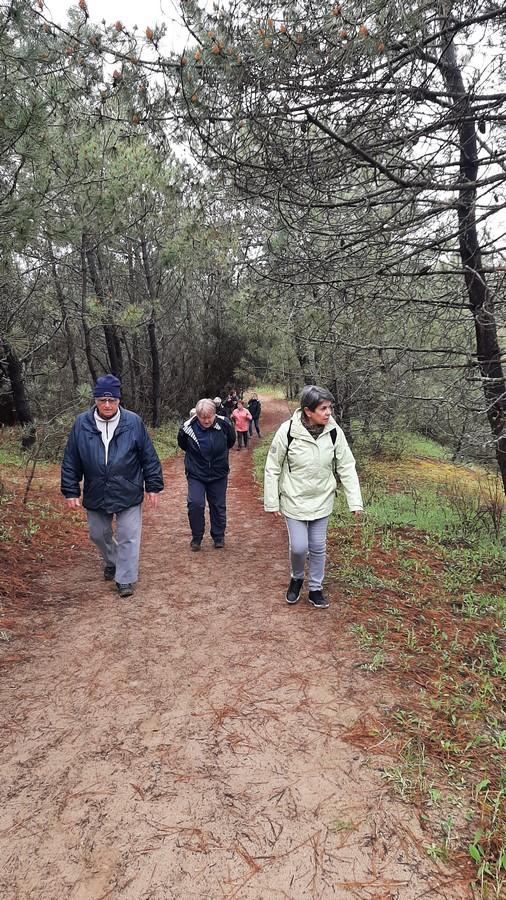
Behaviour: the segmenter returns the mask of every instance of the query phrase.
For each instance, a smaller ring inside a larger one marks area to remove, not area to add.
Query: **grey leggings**
[[[326,544],[326,535],[329,516],[310,521],[296,520],[285,516],[288,531],[291,572],[292,578],[303,579],[306,559],[309,554],[309,590],[321,590],[325,566]]]

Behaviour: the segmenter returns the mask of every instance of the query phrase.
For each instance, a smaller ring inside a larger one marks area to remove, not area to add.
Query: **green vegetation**
[[[418,433],[410,431],[403,427],[388,429],[371,426],[366,430],[358,420],[353,420],[352,426],[355,437],[354,446],[354,451],[358,459],[363,458],[380,458],[384,460],[399,460],[417,456],[422,458],[444,460],[449,458],[448,450],[435,441]]]
[[[254,449],[252,454],[253,460],[253,470],[255,479],[263,491],[263,475],[267,456],[273,436],[273,432],[265,435],[260,441]]]
[[[283,386],[268,384],[260,383],[262,384],[253,384],[245,393],[245,399],[254,391],[259,394],[263,394],[276,399],[285,399],[285,394]]]
[[[386,533],[390,530],[409,527],[423,533],[418,537],[426,543],[429,537],[436,539],[440,542],[449,541],[471,546],[475,554],[488,554],[492,560],[501,557],[506,536],[506,517],[500,495],[494,496],[486,491],[476,490],[474,483],[465,483],[465,475],[461,475],[459,485],[445,483],[436,487],[432,484],[415,483],[419,476],[417,472],[412,483],[400,485],[398,489],[388,490],[387,486],[378,481],[373,468],[369,469],[364,462],[362,482],[367,519]],[[349,518],[344,493],[338,490],[331,525],[342,527]]]
[[[24,455],[21,449],[19,431],[13,428],[5,428],[0,431],[0,466],[8,465],[19,466],[23,466],[26,460]]]
[[[414,433],[408,433],[406,444],[406,454],[410,456],[417,456],[441,460],[448,459],[449,455],[447,449],[435,441],[422,435]]]
[[[178,451],[177,438],[177,434],[179,426],[176,422],[170,422],[151,431],[151,436],[153,443],[161,461],[165,460],[176,455]]]

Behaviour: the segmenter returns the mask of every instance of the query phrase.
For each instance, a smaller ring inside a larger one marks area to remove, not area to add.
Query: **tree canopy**
[[[324,382],[334,391],[340,421],[352,437],[353,424],[408,424],[473,453],[494,454],[506,486],[506,397],[503,371],[506,175],[503,6],[485,2],[327,4],[296,2],[273,8],[262,1],[209,10],[191,0],[180,3],[189,36],[185,51],[167,58],[160,50],[164,25],[148,27],[141,37],[118,22],[97,26],[88,20],[85,0],[79,0],[65,28],[49,21],[43,8],[14,0],[3,15],[0,42],[3,114],[0,123],[4,286],[0,314],[4,384],[23,395],[29,420],[65,400],[106,368],[122,376],[129,402],[149,413],[154,424],[170,414],[184,414],[197,396],[263,377],[282,381],[292,394],[305,382]]]

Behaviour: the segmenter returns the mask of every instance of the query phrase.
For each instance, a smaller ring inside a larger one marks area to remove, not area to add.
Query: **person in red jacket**
[[[231,414],[231,420],[233,421],[237,435],[237,448],[238,452],[243,444],[247,449],[249,433],[249,423],[252,419],[252,416],[248,409],[245,408],[242,401],[238,399],[236,409],[233,410]]]

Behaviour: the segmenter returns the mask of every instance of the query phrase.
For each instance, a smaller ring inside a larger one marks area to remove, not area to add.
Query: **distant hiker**
[[[177,437],[179,447],[185,451],[185,470],[188,483],[188,516],[192,537],[190,545],[192,551],[200,551],[205,529],[205,502],[207,496],[210,518],[210,531],[216,550],[224,547],[226,523],[226,495],[229,467],[229,451],[235,442],[235,433],[232,423],[226,418],[217,417],[215,404],[211,399],[203,398],[196,405],[196,415],[190,418],[180,427]]]
[[[221,398],[218,396],[213,399],[216,409],[216,413],[218,416],[225,417],[227,416],[227,412],[222,402]]]
[[[248,402],[248,409],[252,417],[251,421],[249,423],[249,435],[252,436],[253,430],[253,425],[254,425],[258,436],[261,436],[259,425],[259,421],[261,413],[261,403],[258,398],[258,394],[254,392]]]
[[[97,379],[94,389],[94,407],[78,416],[74,423],[65,449],[61,472],[61,491],[66,498],[68,509],[80,508],[80,483],[84,476],[83,505],[86,509],[90,539],[97,546],[104,560],[104,579],[115,582],[120,597],[130,597],[133,592],[133,585],[138,579],[138,573],[142,517],[142,504],[145,492],[149,502],[155,509],[164,486],[161,465],[145,426],[140,417],[120,406],[121,383],[114,375],[107,374]],[[116,520],[115,535],[112,528],[114,515]]]
[[[235,390],[228,393],[227,397],[224,402],[224,407],[226,411],[226,415],[230,418],[232,413],[237,405],[238,397]]]
[[[306,556],[309,555],[309,602],[318,609],[328,608],[329,604],[322,591],[325,563],[327,523],[333,508],[337,474],[344,489],[349,509],[357,518],[361,515],[363,507],[359,482],[355,468],[355,461],[343,432],[331,415],[333,396],[326,388],[310,385],[303,388],[300,400],[300,408],[295,411],[290,420],[283,423],[276,432],[269,451],[265,468],[264,499],[265,510],[285,517],[289,538],[291,577],[285,598],[290,605],[298,602],[303,583]]]
[[[234,423],[237,435],[237,450],[239,451],[242,445],[247,449],[249,432],[248,434],[249,424],[252,419],[251,413],[249,411],[244,405],[242,401],[238,400],[237,405],[231,414],[231,419]]]

